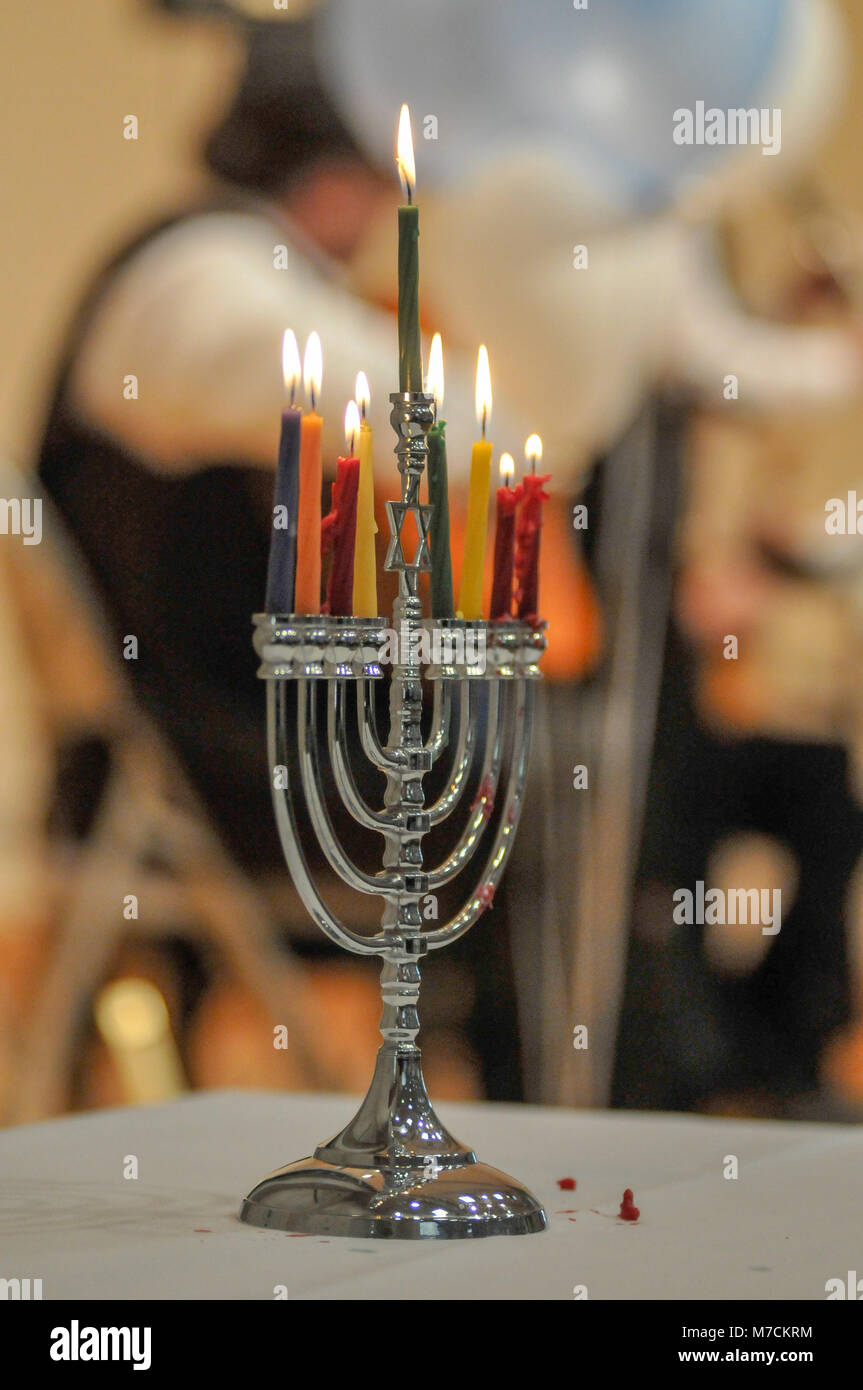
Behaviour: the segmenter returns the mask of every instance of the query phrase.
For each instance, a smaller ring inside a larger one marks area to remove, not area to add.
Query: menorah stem
[[[430,510],[419,502],[419,488],[427,457],[426,437],[432,421],[432,397],[421,394],[391,395],[391,418],[397,437],[396,451],[401,482],[401,503],[387,503],[392,535],[385,568],[399,572],[399,590],[393,606],[393,621],[399,644],[398,660],[393,666],[390,687],[390,723],[387,751],[399,750],[406,760],[387,772],[384,807],[399,814],[399,829],[385,835],[384,868],[397,871],[401,878],[402,891],[386,900],[381,922],[386,936],[392,933],[394,944],[418,936],[422,923],[419,902],[429,887],[422,871],[422,838],[429,828],[429,817],[424,811],[423,777],[432,764],[432,754],[426,750],[422,733],[423,696],[418,641],[422,625],[422,606],[418,593],[419,572],[428,565],[425,558]],[[405,556],[402,530],[407,514],[414,516],[420,535],[420,548],[411,561]]]
[[[415,1040],[420,1027],[417,1006],[420,987],[419,958],[425,950],[421,935],[384,952],[381,980],[383,1011],[381,1026],[383,1042],[378,1052],[373,1077],[363,1103],[353,1120],[336,1137],[315,1150],[315,1159],[343,1168],[375,1168],[394,1177],[419,1170],[424,1173],[476,1163],[475,1154],[451,1135],[436,1115],[428,1096],[422,1072],[420,1052]]]
[[[381,991],[383,1003],[383,1011],[380,1028],[385,1044],[391,1044],[407,1050],[415,1048],[415,1042],[419,1029],[418,1003],[421,979],[417,957],[401,953],[384,957],[381,974]]]
[[[390,727],[387,749],[401,749],[407,755],[404,765],[388,770],[384,798],[385,810],[397,813],[398,829],[385,833],[383,867],[398,874],[402,885],[400,893],[385,898],[382,925],[385,933],[393,933],[396,941],[418,934],[421,928],[420,898],[427,892],[427,880],[423,872],[422,836],[428,831],[428,816],[424,812],[423,778],[431,760],[424,747],[421,725],[423,702],[420,670],[418,666],[400,664],[394,667],[390,687]],[[403,630],[410,632],[411,621],[406,616]]]

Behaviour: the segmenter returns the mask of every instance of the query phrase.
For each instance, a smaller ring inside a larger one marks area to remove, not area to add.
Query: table
[[[551,1216],[548,1231],[532,1236],[446,1242],[360,1240],[299,1236],[245,1227],[235,1217],[241,1196],[268,1171],[305,1154],[344,1124],[357,1107],[355,1098],[217,1091],[158,1107],[94,1112],[0,1132],[0,1278],[42,1278],[44,1299],[273,1299],[276,1286],[285,1285],[290,1299],[498,1299],[573,1300],[575,1285],[585,1285],[589,1299],[825,1299],[825,1282],[863,1268],[860,1228],[863,1134],[860,1127],[730,1120],[625,1112],[598,1113],[487,1104],[442,1104],[441,1119],[481,1157],[526,1181]],[[617,1219],[623,1188],[632,1187],[642,1216],[635,1225]],[[559,1190],[557,1179],[575,1177],[576,1191]],[[730,1155],[738,1160],[738,1178],[726,1178]],[[138,1179],[124,1177],[132,1158],[137,1159]]]

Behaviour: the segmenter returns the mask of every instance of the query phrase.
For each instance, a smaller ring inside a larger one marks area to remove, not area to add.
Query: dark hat
[[[318,72],[313,41],[313,20],[251,23],[246,29],[248,49],[244,75],[228,113],[206,141],[203,153],[209,166],[219,177],[244,188],[268,195],[283,188],[308,165],[325,158],[350,156],[361,160],[361,152],[324,91]]]

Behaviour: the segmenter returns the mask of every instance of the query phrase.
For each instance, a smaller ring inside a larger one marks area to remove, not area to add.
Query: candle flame
[[[299,352],[296,336],[291,329],[285,331],[282,344],[282,369],[285,388],[290,391],[292,400],[301,377],[301,368]]]
[[[492,403],[492,394],[488,354],[486,347],[482,345],[479,349],[477,362],[475,402],[477,418],[482,428],[483,436],[491,413]]]
[[[345,415],[345,434],[349,455],[353,457],[356,437],[360,429],[360,413],[356,400],[350,400],[347,405]]]
[[[409,107],[403,103],[400,113],[398,129],[396,161],[403,192],[409,204],[412,200],[416,185],[416,174],[413,143]]]
[[[311,407],[313,411],[321,391],[323,365],[321,341],[318,333],[313,331],[309,336],[306,344],[303,363],[303,377],[305,390],[309,394]]]
[[[362,419],[365,420],[370,403],[370,389],[367,377],[365,373],[361,371],[357,374],[355,385],[355,398],[360,410]]]
[[[507,485],[514,474],[515,468],[515,462],[513,456],[508,453],[503,453],[500,459],[499,469],[502,484]]]
[[[541,437],[536,434],[530,435],[525,444],[525,454],[531,466],[531,471],[535,473],[537,463],[541,461],[543,454],[543,447]]]
[[[443,403],[444,395],[444,374],[441,333],[434,333],[431,345],[426,383],[426,392],[433,396],[436,409],[440,409]]]

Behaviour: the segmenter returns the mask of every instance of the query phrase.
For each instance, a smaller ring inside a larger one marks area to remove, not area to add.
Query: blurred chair
[[[306,993],[305,971],[278,936],[280,916],[266,884],[253,883],[232,861],[163,734],[136,704],[87,572],[48,498],[42,497],[42,544],[26,546],[11,541],[3,548],[4,579],[22,620],[42,681],[46,726],[57,750],[71,736],[97,735],[109,752],[109,769],[92,824],[83,841],[50,842],[47,867],[56,908],[47,963],[17,1049],[17,1064],[7,1122],[35,1121],[65,1109],[74,1072],[74,1046],[119,946],[127,936],[184,937],[214,949],[233,975],[263,1006],[273,1023],[288,1026],[292,1059],[308,1088],[336,1087],[333,1064],[321,1060],[312,1049],[302,1006]],[[40,496],[34,478],[0,463],[0,496]],[[138,916],[130,921],[123,913],[131,894],[137,899]]]

